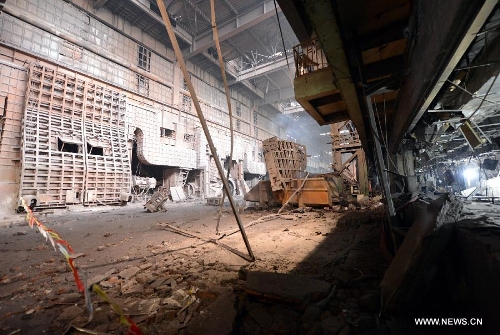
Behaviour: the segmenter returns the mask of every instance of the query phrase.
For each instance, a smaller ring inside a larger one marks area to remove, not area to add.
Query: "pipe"
[[[211,21],[215,43],[218,55],[218,59],[224,86],[227,103],[230,122],[230,153],[228,163],[228,167],[227,174],[226,178],[229,179],[231,169],[232,165],[234,144],[233,118],[230,93],[227,81],[225,68],[222,56],[216,23],[215,8],[215,0],[210,0],[211,14]],[[229,194],[229,189],[225,189],[222,196],[222,200],[220,204],[220,208],[216,226],[216,234],[218,234],[218,230],[226,193]]]
[[[181,51],[167,13],[163,0],[157,0],[158,5],[176,56],[183,74],[194,104],[199,119],[211,151],[211,153],[214,158],[217,168],[225,189],[229,191],[229,186],[228,181],[225,177],[223,168],[218,157],[217,152],[212,139],[205,119],[195,92],[194,87],[190,79],[188,71]],[[241,220],[232,195],[228,192],[228,199],[229,201],[239,227],[251,261],[255,261],[255,257],[252,251]]]

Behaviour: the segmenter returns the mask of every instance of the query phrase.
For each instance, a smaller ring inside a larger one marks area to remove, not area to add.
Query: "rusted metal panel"
[[[289,200],[289,203],[298,204],[299,207],[306,206],[328,206],[332,204],[332,193],[327,181],[323,178],[308,178],[305,182],[303,186],[296,195],[292,194],[301,186],[305,179],[294,179],[290,184],[290,188],[284,191],[283,203]],[[293,195],[293,198],[289,198]]]
[[[305,171],[307,164],[306,150],[305,146],[296,143],[292,141],[282,140],[275,137],[263,141],[263,150],[271,184],[272,191],[287,189],[292,179],[300,178],[302,173]]]

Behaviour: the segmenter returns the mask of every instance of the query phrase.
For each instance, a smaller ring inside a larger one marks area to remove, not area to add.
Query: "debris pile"
[[[327,280],[298,275],[263,272],[240,272],[240,282],[235,288],[238,312],[233,327],[233,331],[238,334],[367,334],[377,334],[377,314],[380,310],[380,295],[377,289],[380,277],[361,275],[354,270],[347,267],[341,267]]]

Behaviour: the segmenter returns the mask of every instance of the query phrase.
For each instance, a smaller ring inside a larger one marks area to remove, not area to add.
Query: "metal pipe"
[[[233,117],[232,110],[230,93],[227,81],[226,73],[221,51],[216,22],[215,9],[215,0],[210,0],[211,14],[211,21],[215,43],[218,55],[218,59],[224,86],[225,90],[225,93],[228,109],[230,129],[230,153],[228,163],[227,175],[226,178],[229,179],[231,169],[232,165],[234,145]],[[229,194],[230,189],[224,189],[221,202],[216,227],[216,234],[218,234],[218,230],[222,213],[226,193]]]
[[[190,79],[188,71],[181,51],[167,13],[163,0],[157,0],[158,5],[176,56],[183,74],[194,104],[201,125],[205,135],[221,179],[226,190],[229,190],[229,186],[228,181],[225,177],[223,168],[218,158],[217,151],[214,145],[205,119],[193,85]],[[251,261],[255,261],[255,257],[252,251],[241,220],[232,195],[228,192],[228,199],[238,224]]]

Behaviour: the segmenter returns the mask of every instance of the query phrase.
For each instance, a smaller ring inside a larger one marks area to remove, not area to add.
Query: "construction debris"
[[[388,269],[381,284],[383,304],[383,312],[389,314],[395,313],[400,314],[411,313],[423,304],[437,269],[438,265],[449,245],[453,230],[453,224],[457,221],[463,205],[461,201],[446,194],[422,206],[422,211],[418,213]]]
[[[164,206],[167,200],[169,200],[170,194],[170,193],[167,189],[162,187],[163,188],[161,188],[154,192],[150,200],[148,200],[144,206],[149,212],[165,211],[166,209]]]

